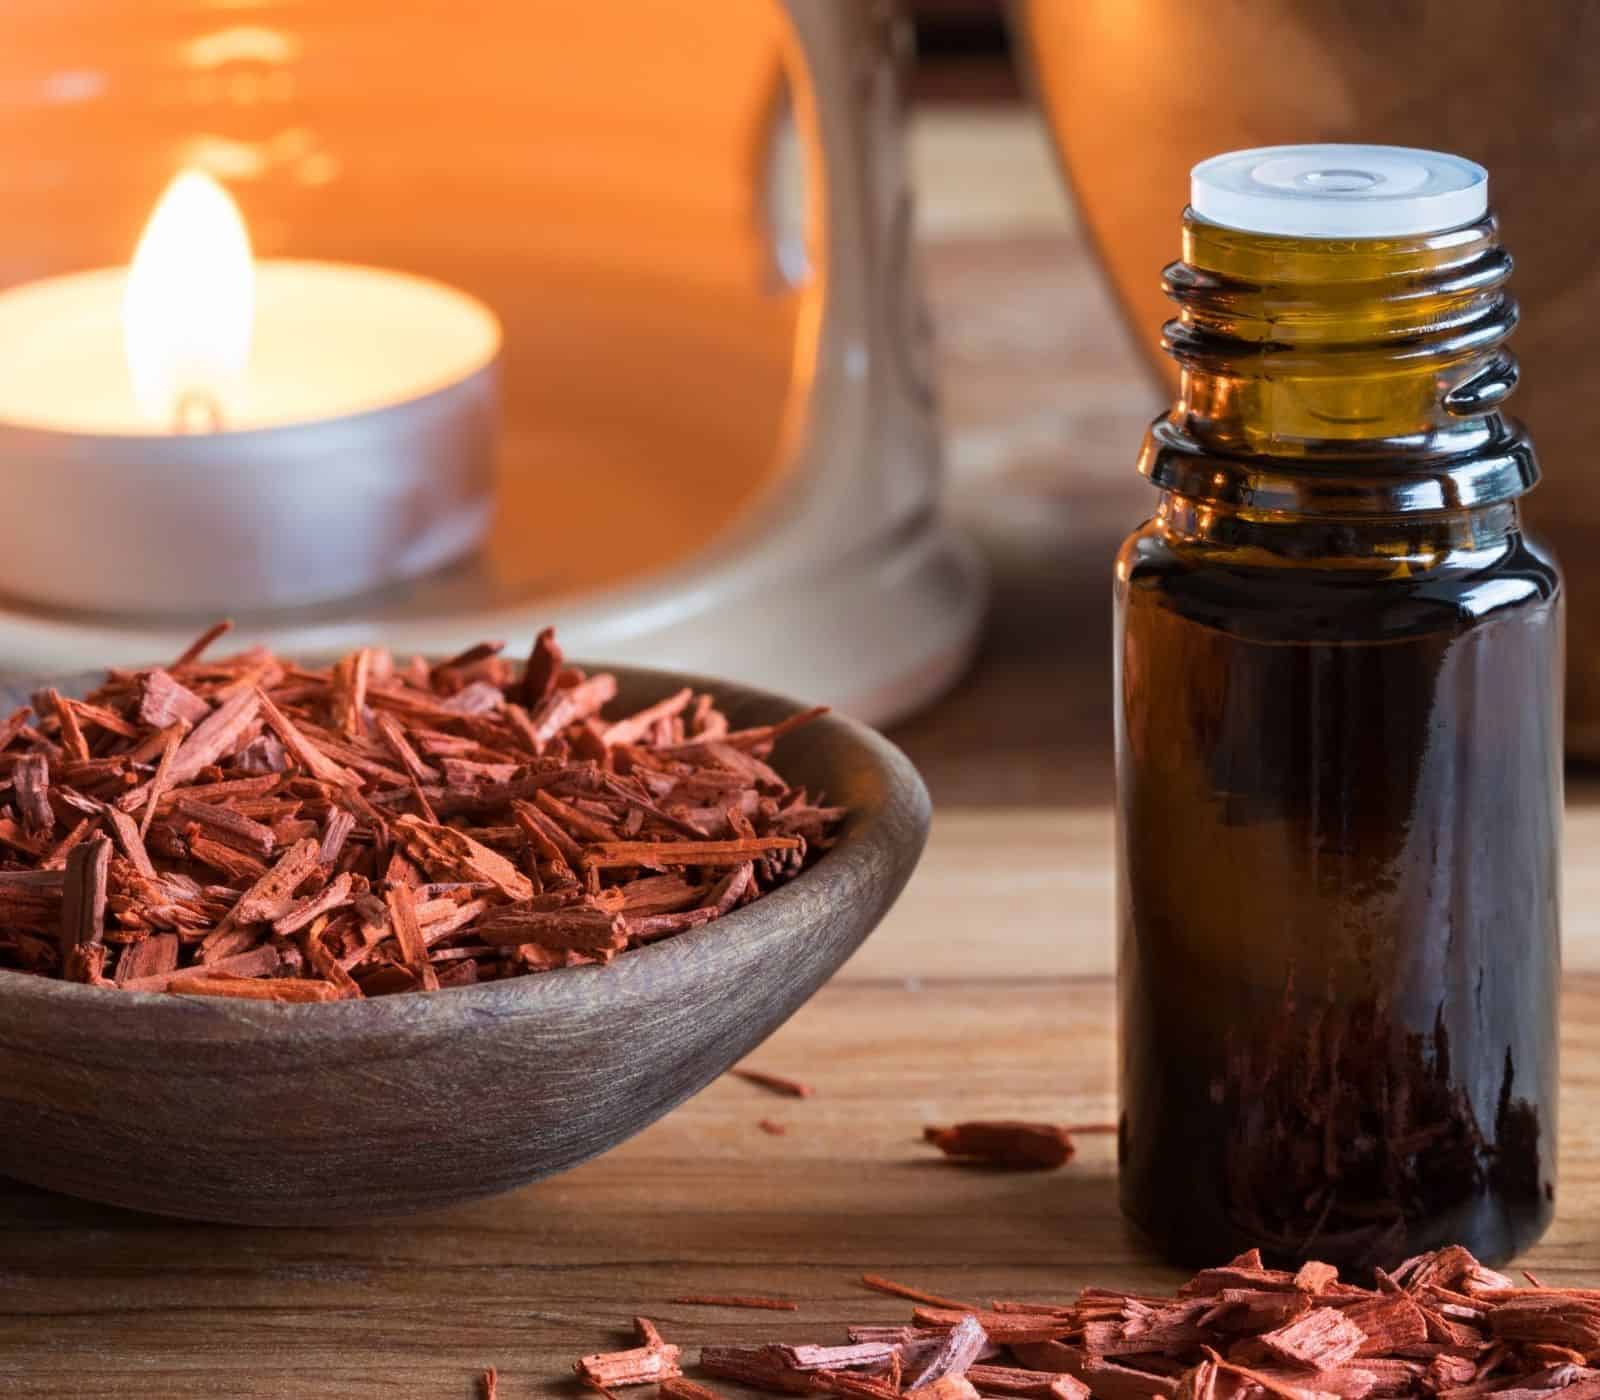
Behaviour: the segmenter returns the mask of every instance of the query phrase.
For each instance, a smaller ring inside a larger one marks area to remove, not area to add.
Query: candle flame
[[[254,310],[254,269],[248,232],[236,204],[217,181],[202,172],[187,169],[175,177],[158,202],[142,234],[129,273],[123,307],[124,346],[135,399],[142,414],[158,426],[183,430],[201,419],[205,427],[220,427],[243,376],[250,348]]]

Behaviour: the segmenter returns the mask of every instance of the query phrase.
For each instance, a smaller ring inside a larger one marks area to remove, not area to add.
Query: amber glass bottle
[[[1538,475],[1529,439],[1499,408],[1515,382],[1508,258],[1486,204],[1483,170],[1449,156],[1384,148],[1298,147],[1239,153],[1197,166],[1180,260],[1165,275],[1179,310],[1165,341],[1183,371],[1177,405],[1150,428],[1139,465],[1160,493],[1154,516],[1125,542],[1116,563],[1121,1061],[1120,1182],[1125,1213],[1176,1260],[1212,1263],[1253,1245],[1281,1264],[1319,1257],[1358,1273],[1449,1241],[1501,1262],[1541,1234],[1554,1208],[1562,623],[1561,575],[1520,526],[1517,501]]]

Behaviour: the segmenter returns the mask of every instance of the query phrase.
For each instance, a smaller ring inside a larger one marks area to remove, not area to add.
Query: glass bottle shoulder
[[[1454,549],[1421,568],[1399,563],[1390,569],[1327,567],[1295,561],[1275,561],[1173,539],[1158,519],[1149,520],[1127,537],[1116,558],[1116,586],[1120,603],[1161,608],[1232,635],[1283,641],[1370,641],[1401,638],[1444,629],[1460,630],[1520,614],[1544,614],[1558,607],[1562,587],[1559,569],[1547,551],[1519,527],[1485,547]]]

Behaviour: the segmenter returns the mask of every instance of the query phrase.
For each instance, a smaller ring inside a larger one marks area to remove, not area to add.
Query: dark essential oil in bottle
[[[1197,166],[1180,261],[1165,274],[1180,311],[1165,340],[1183,370],[1178,403],[1148,433],[1140,468],[1161,492],[1155,516],[1129,538],[1117,559],[1121,1157],[1123,1210],[1173,1259],[1204,1265],[1255,1245],[1279,1265],[1319,1257],[1359,1274],[1449,1242],[1499,1263],[1536,1240],[1552,1217],[1555,1177],[1561,779],[1562,588],[1556,564],[1521,528],[1516,501],[1538,476],[1528,437],[1498,410],[1516,380],[1504,343],[1516,318],[1483,170],[1453,157],[1393,148],[1319,146],[1237,153]]]

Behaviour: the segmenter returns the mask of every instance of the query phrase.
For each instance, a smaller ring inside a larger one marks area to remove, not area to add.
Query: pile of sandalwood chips
[[[985,1396],[1056,1400],[1250,1400],[1362,1400],[1366,1397],[1436,1397],[1440,1400],[1597,1400],[1600,1372],[1588,1364],[1600,1354],[1600,1291],[1514,1286],[1510,1279],[1483,1266],[1464,1248],[1453,1246],[1410,1259],[1370,1289],[1343,1283],[1332,1266],[1311,1261],[1294,1273],[1265,1268],[1254,1249],[1222,1267],[1203,1270],[1169,1298],[1087,1287],[1073,1303],[996,1302],[982,1310],[868,1276],[869,1286],[922,1301],[908,1326],[853,1326],[844,1345],[713,1346],[701,1351],[700,1370],[769,1393],[827,1392],[867,1400],[975,1400]],[[681,1379],[680,1351],[640,1318],[640,1347],[582,1358],[575,1366],[580,1379],[599,1389],[656,1381],[671,1400],[717,1400],[710,1388]]]
[[[0,724],[0,967],[124,989],[305,1002],[428,990],[612,959],[620,951],[707,924],[798,873],[810,853],[828,846],[845,812],[818,805],[765,762],[780,735],[822,712],[810,711],[777,725],[734,731],[709,696],[684,689],[636,713],[604,719],[618,682],[567,666],[549,630],[539,636],[525,668],[512,665],[488,642],[437,665],[362,648],[325,670],[302,667],[256,648],[214,662],[203,658],[222,624],[167,668],[110,672],[101,688],[80,701],[47,689]]]

